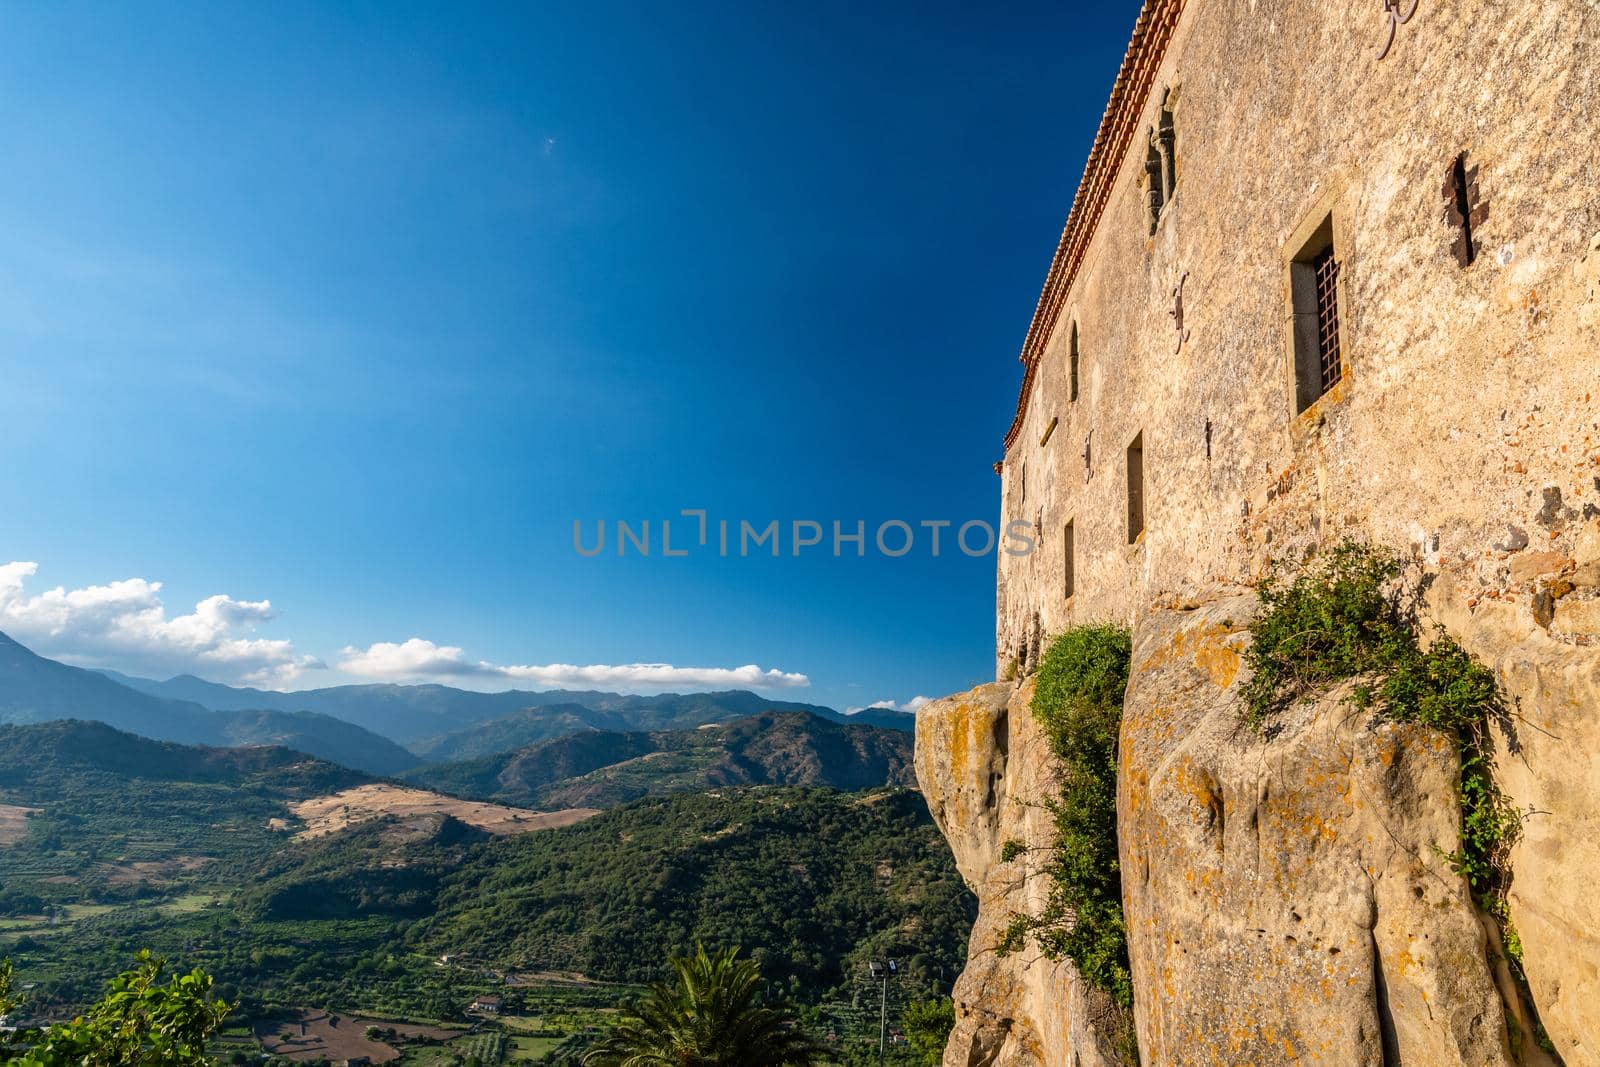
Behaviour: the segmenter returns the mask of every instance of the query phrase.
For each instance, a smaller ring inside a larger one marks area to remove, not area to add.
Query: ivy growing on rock
[[[1117,745],[1131,654],[1131,640],[1127,630],[1107,624],[1073,628],[1053,641],[1040,661],[1031,708],[1064,769],[1060,796],[1050,803],[1056,830],[1044,869],[1050,888],[1046,904],[1040,914],[1014,916],[999,947],[1002,954],[1018,951],[1031,941],[1050,959],[1069,959],[1086,982],[1107,993],[1125,1010],[1133,1004],[1118,855],[1116,802]],[[1003,859],[1014,860],[1026,847],[1012,841],[1003,851]]]
[[[1424,649],[1415,620],[1400,594],[1400,562],[1369,544],[1348,541],[1322,554],[1291,580],[1275,569],[1257,588],[1262,610],[1250,628],[1254,641],[1247,658],[1253,674],[1244,691],[1246,721],[1256,729],[1269,729],[1273,718],[1296,700],[1309,699],[1330,684],[1355,679],[1351,700],[1390,721],[1419,724],[1442,732],[1454,741],[1460,760],[1461,827],[1457,849],[1444,855],[1454,870],[1466,879],[1477,905],[1500,921],[1506,955],[1524,985],[1521,942],[1509,913],[1510,853],[1521,832],[1521,816],[1496,783],[1490,722],[1507,717],[1494,675],[1438,627]]]

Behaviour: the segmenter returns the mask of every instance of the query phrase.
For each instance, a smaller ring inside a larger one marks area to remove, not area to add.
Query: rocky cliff
[[[1352,704],[1348,684],[1294,704],[1264,733],[1241,723],[1254,592],[1222,588],[1190,602],[1154,607],[1137,623],[1120,740],[1118,831],[1139,1056],[1144,1065],[1215,1064],[1423,1065],[1600,1064],[1600,906],[1591,884],[1600,868],[1600,760],[1597,756],[1600,662],[1591,649],[1552,638],[1524,607],[1465,605],[1447,572],[1424,575],[1428,612],[1498,676],[1510,710],[1496,731],[1497,779],[1522,816],[1523,833],[1511,856],[1510,913],[1522,944],[1528,991],[1513,981],[1497,924],[1482,914],[1446,856],[1458,847],[1460,758],[1447,737],[1426,727],[1389,722]],[[1115,1006],[1082,983],[1068,963],[1051,963],[1030,949],[1003,957],[995,950],[1012,915],[1038,912],[1044,893],[1038,852],[1003,859],[1006,841],[1048,850],[1054,829],[1046,805],[1062,789],[1059,769],[1029,708],[1033,682],[990,684],[924,708],[917,736],[917,771],[931,807],[981,905],[968,965],[955,990],[958,1018],[946,1066],[1130,1063],[1113,1040]]]
[[[1057,789],[1057,768],[1048,743],[1028,710],[1033,686],[995,683],[925,706],[919,714],[916,742],[917,778],[934,818],[950,843],[960,872],[979,899],[979,914],[970,940],[968,965],[953,990],[958,1019],[944,1061],[950,1065],[1024,1065],[1071,1064],[1092,1067],[1117,1063],[1112,1040],[1115,1006],[1080,981],[1070,965],[1054,963],[1031,951],[1001,957],[996,949],[1012,916],[1041,908],[1046,889],[1037,875],[1038,861],[1053,841],[1053,823],[1047,806]],[[1002,858],[1007,842],[1020,842],[1031,850],[1008,862]]]

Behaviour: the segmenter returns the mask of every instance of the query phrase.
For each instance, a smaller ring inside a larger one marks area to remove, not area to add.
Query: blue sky
[[[958,691],[992,674],[994,561],[919,543],[902,559],[877,554],[871,532],[885,519],[1001,522],[994,462],[1016,398],[1019,348],[1138,5],[1093,6],[799,5],[11,5],[0,38],[0,586],[0,630],[69,661],[295,688],[371,679],[432,679],[484,688],[605,680],[604,688],[692,688],[756,680],[777,695],[845,707]],[[572,524],[671,518],[685,508],[786,528],[782,558],[650,557],[576,554]],[[832,521],[867,522],[868,557],[832,557]],[[787,538],[794,520],[820,521],[830,537],[795,559]]]

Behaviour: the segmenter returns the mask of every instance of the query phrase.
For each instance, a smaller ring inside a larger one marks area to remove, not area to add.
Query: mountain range
[[[771,710],[802,711],[832,721],[858,721],[910,731],[914,716],[872,708],[852,717],[823,706],[771,699],[746,691],[640,696],[591,691],[508,691],[485,693],[438,685],[366,684],[286,692],[227,686],[184,675],[161,682],[108,671],[102,673],[120,684],[149,695],[199,704],[217,710],[267,709],[281,711],[308,711],[331,716],[391,739],[432,760],[485,754],[479,745],[448,741],[449,736],[512,715],[522,724],[507,749],[560,735],[573,729],[662,730],[691,727]]]
[[[427,765],[404,776],[429,788],[470,798],[541,809],[615,806],[645,797],[731,786],[758,785],[822,786],[844,790],[915,785],[911,735],[865,724],[841,724],[800,712],[769,711],[729,723],[684,730],[642,732],[585,731],[466,761]]]
[[[0,633],[0,725],[75,719],[98,721],[146,738],[205,746],[277,745],[375,775],[394,776],[428,763],[457,762],[519,752],[539,743],[596,731],[608,737],[593,744],[593,751],[619,750],[618,734],[659,734],[725,724],[773,712],[802,714],[815,722],[903,731],[908,746],[914,715],[875,707],[850,716],[819,705],[775,700],[746,691],[641,696],[588,691],[482,693],[438,685],[354,685],[290,692],[226,686],[185,675],[161,681],[75,667],[41,657]],[[671,751],[706,750],[673,742]]]
[[[332,716],[301,710],[216,710],[192,701],[166,698],[132,689],[96,671],[77,668],[41,657],[0,633],[0,724],[25,724],[67,719],[94,720],[149,739],[218,747],[272,745],[305,752],[341,765],[375,774],[392,775],[416,765],[420,760],[394,741]]]

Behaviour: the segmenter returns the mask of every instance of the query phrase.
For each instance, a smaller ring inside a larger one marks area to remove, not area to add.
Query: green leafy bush
[[[1132,998],[1116,831],[1117,744],[1132,647],[1127,630],[1109,625],[1092,625],[1068,631],[1053,641],[1040,662],[1032,708],[1064,770],[1061,794],[1052,804],[1056,833],[1045,868],[1051,889],[1041,914],[1014,916],[1000,947],[1002,953],[1017,951],[1031,940],[1049,959],[1069,959],[1086,982],[1107,992],[1123,1007],[1131,1006]],[[1020,853],[1010,844],[1003,851],[1008,859]]]
[[[915,1002],[908,1005],[902,1017],[902,1024],[911,1047],[920,1054],[928,1067],[937,1067],[942,1062],[944,1052],[955,1023],[955,1010],[953,1001],[946,996]]]
[[[1347,542],[1322,555],[1306,570],[1287,582],[1276,569],[1259,584],[1258,595],[1262,609],[1251,629],[1254,641],[1247,658],[1253,673],[1244,694],[1249,722],[1257,728],[1293,701],[1335,681],[1386,671],[1416,644],[1411,628],[1403,623],[1386,588],[1399,572],[1396,561],[1363,544]]]
[[[83,1016],[39,1030],[24,1029],[0,1035],[0,1062],[18,1067],[64,1067],[81,1063],[103,1067],[202,1067],[209,1062],[205,1045],[233,1008],[212,995],[212,978],[200,970],[174,975],[162,982],[167,962],[144,951],[138,955],[137,966],[114,979],[106,996]],[[12,973],[9,960],[0,962],[0,1017],[17,1007],[11,991]]]
[[[1325,553],[1289,583],[1275,572],[1258,589],[1262,611],[1250,628],[1255,639],[1247,660],[1255,673],[1245,689],[1246,719],[1258,729],[1295,699],[1308,698],[1320,688],[1345,679],[1362,679],[1351,699],[1392,721],[1421,724],[1450,736],[1460,755],[1459,795],[1463,809],[1459,847],[1446,858],[1467,881],[1479,905],[1501,921],[1508,955],[1520,972],[1521,946],[1505,901],[1510,883],[1509,854],[1521,831],[1521,816],[1495,783],[1489,721],[1502,710],[1495,677],[1439,627],[1424,650],[1395,588],[1400,563],[1373,546],[1349,541]]]

